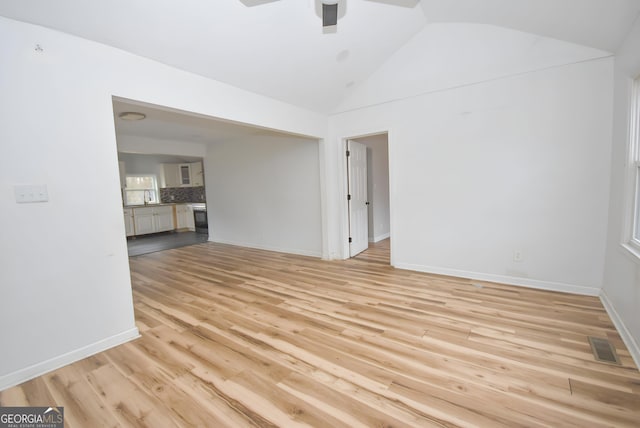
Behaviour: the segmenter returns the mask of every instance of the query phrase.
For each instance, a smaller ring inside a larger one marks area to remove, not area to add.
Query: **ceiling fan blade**
[[[333,26],[337,25],[338,13],[338,3],[332,4],[328,4],[322,3],[322,11],[323,27]]]
[[[391,5],[404,7],[408,8],[412,8],[415,7],[420,0],[367,0],[374,2],[387,4]]]
[[[251,7],[267,3],[275,2],[280,0],[238,0],[242,3],[247,7]]]

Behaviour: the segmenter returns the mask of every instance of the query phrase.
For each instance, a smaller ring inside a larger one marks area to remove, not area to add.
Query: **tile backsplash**
[[[195,203],[206,202],[205,195],[205,189],[203,185],[198,187],[189,187],[167,188],[160,188],[160,195],[161,203]]]

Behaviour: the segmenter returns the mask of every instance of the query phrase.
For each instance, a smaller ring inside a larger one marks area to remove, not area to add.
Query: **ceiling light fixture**
[[[123,112],[118,115],[120,119],[128,121],[137,121],[142,120],[146,118],[146,115],[142,113],[136,112]]]

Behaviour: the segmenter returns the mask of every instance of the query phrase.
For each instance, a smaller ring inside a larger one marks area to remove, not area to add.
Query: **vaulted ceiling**
[[[180,0],[115,0],[105,1],[67,0],[3,0],[0,4],[0,15],[44,26],[116,47],[188,71],[319,112],[331,112],[351,90],[385,62],[388,57],[431,22],[470,22],[491,24],[564,40],[612,52],[618,47],[639,15],[640,0],[422,0],[416,4],[416,0],[341,0],[342,12],[336,28],[322,30],[318,0]]]

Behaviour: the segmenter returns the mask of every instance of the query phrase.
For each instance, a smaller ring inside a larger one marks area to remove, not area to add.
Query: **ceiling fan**
[[[316,2],[321,4],[322,10],[322,15],[323,27],[328,27],[337,25],[337,22],[339,14],[339,7],[342,2],[343,5],[346,0],[315,0]],[[405,7],[413,7],[421,0],[366,0],[370,1]],[[280,0],[240,0],[245,6],[250,7],[273,2]]]

